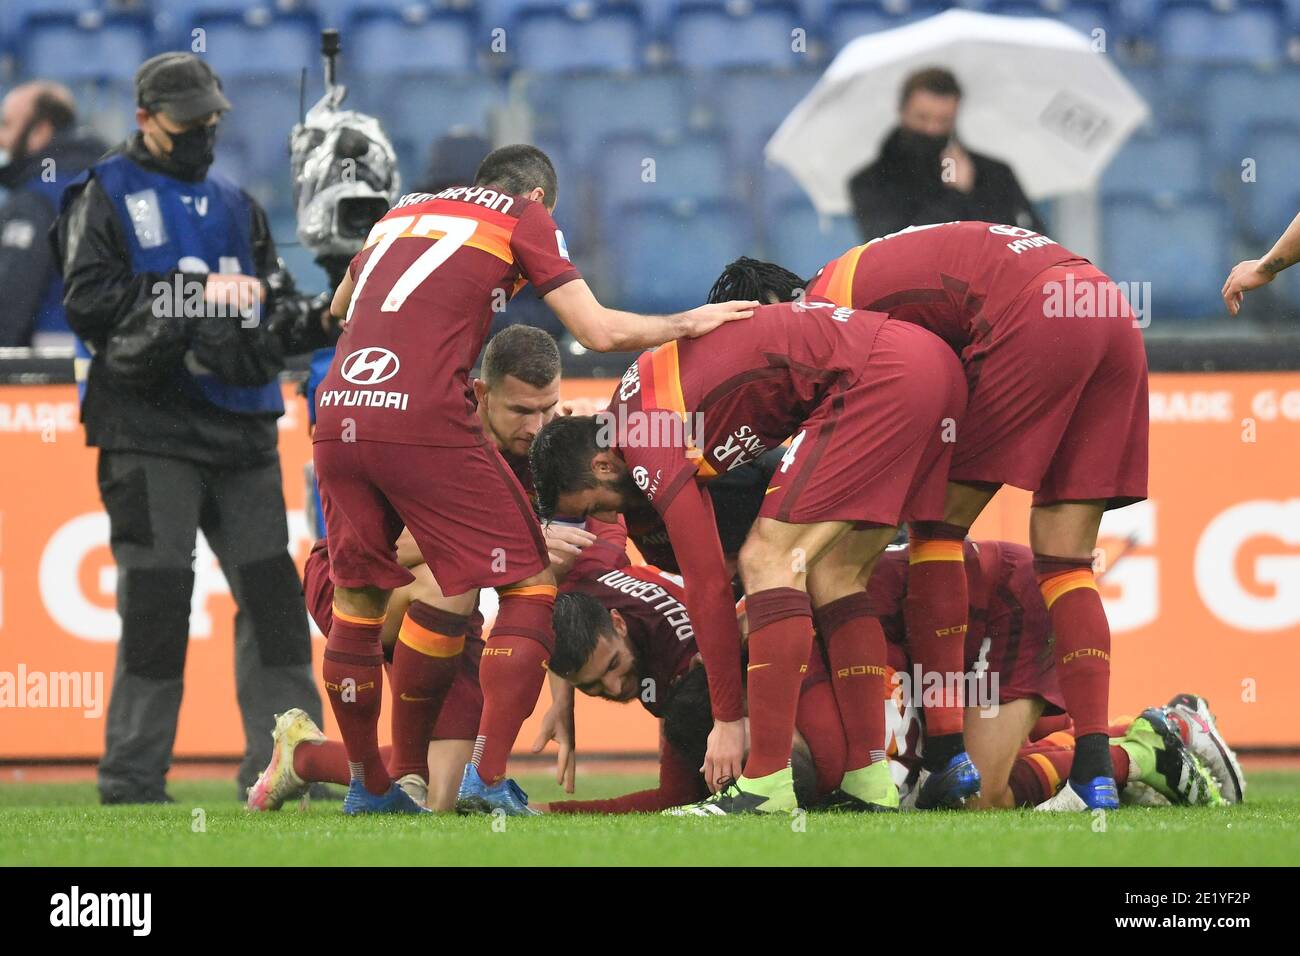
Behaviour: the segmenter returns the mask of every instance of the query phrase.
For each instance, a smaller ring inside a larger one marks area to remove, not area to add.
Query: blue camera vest
[[[202,182],[188,183],[142,167],[120,153],[97,164],[91,171],[112,201],[130,249],[132,269],[136,272],[217,272],[256,275],[252,254],[252,209],[246,196],[231,182],[218,174],[209,174]],[[241,414],[284,413],[283,398],[278,382],[252,387],[230,385],[192,366],[177,371],[187,392],[220,408]]]

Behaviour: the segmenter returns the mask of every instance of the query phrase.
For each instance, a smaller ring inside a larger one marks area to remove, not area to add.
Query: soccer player
[[[638,699],[647,712],[661,720],[659,782],[656,788],[609,799],[553,802],[544,808],[553,813],[616,813],[661,811],[705,798],[709,794],[701,770],[712,720],[708,691],[680,577],[646,566],[634,566],[579,578],[557,598],[555,610],[556,649],[550,667],[586,695],[624,703]],[[835,788],[843,776],[844,733],[819,648],[813,648],[801,686],[796,723],[796,751],[809,762],[808,789],[800,805]],[[803,782],[797,760],[791,771],[798,789]]]
[[[431,627],[407,617],[418,648],[400,642],[394,655],[421,654],[423,667],[450,672],[480,586],[496,588],[502,600],[479,670],[484,694],[483,717],[458,803],[463,810],[527,813],[526,798],[504,771],[518,729],[536,702],[553,636],[550,618],[556,587],[542,533],[520,483],[484,439],[469,396],[468,370],[481,350],[491,316],[524,282],[531,282],[562,323],[587,347],[600,351],[636,349],[707,332],[723,322],[750,316],[750,304],[711,305],[672,316],[640,316],[600,306],[567,257],[563,238],[551,217],[557,190],[556,172],[543,151],[519,144],[496,150],[481,163],[473,186],[405,196],[374,228],[336,293],[331,310],[347,321],[333,365],[318,390],[313,454],[330,546],[335,612],[325,651],[324,681],[354,771],[344,812],[417,812],[419,807],[393,782],[379,752],[377,725],[382,690],[380,634],[390,592],[411,582],[412,574],[395,560],[394,541],[406,526],[445,595],[461,599]]]
[[[1260,259],[1240,261],[1231,271],[1222,289],[1222,294],[1229,313],[1234,316],[1238,314],[1246,291],[1251,291],[1269,283],[1278,273],[1300,261],[1300,215],[1297,215],[1268,253]]]
[[[704,766],[716,814],[783,812],[797,805],[789,765],[800,683],[812,646],[814,610],[835,671],[844,671],[844,692],[878,706],[840,706],[849,730],[849,757],[841,788],[868,811],[893,809],[899,799],[883,753],[884,635],[867,610],[863,583],[902,519],[939,520],[951,446],[942,436],[964,411],[965,390],[957,360],[939,339],[914,326],[810,297],[798,303],[762,306],[747,323],[725,325],[700,339],[675,341],[643,355],[623,375],[606,414],[553,420],[539,434],[530,453],[541,511],[609,518],[623,512],[632,526],[651,509],[662,518],[686,585],[687,602],[707,672],[715,721]],[[738,557],[751,627],[747,690],[740,676],[741,654],[731,588],[705,484],[711,479],[755,458],[789,438],[791,442]],[[751,746],[745,759],[742,718],[747,694]]]
[[[1054,805],[1073,810],[1119,805],[1107,746],[1110,632],[1091,567],[1102,512],[1145,499],[1147,476],[1147,368],[1141,333],[1119,288],[1091,263],[1045,236],[1017,227],[973,221],[914,227],[856,247],[829,263],[808,284],[782,268],[745,259],[732,263],[713,293],[721,298],[740,293],[763,299],[792,300],[802,289],[846,307],[877,310],[934,332],[960,355],[970,390],[967,413],[957,432],[942,520],[911,525],[913,564],[908,603],[914,656],[926,672],[953,673],[958,667],[967,604],[960,541],[1003,483],[1035,492],[1029,530],[1039,584],[1050,611],[1062,691],[1079,735],[1069,780]],[[947,700],[927,713],[931,770],[963,749],[961,700]]]
[[[384,756],[391,774],[416,803],[447,810],[455,798],[464,764],[469,760],[482,706],[478,676],[483,618],[477,607],[468,622],[464,646],[450,688],[422,683],[427,677],[446,679],[446,674],[419,668],[422,658],[404,654],[405,668],[397,672],[391,666],[402,625],[409,611],[416,619],[433,620],[447,608],[445,597],[409,533],[404,531],[396,543],[397,559],[416,579],[391,595],[381,636],[392,693],[393,747]],[[500,453],[529,496],[533,493],[526,451],[537,431],[556,414],[571,413],[575,404],[560,400],[561,359],[553,337],[532,326],[514,325],[500,331],[489,342],[482,359],[482,377],[472,381],[477,413],[485,437]],[[626,565],[625,533],[620,525],[588,520],[583,528],[551,523],[543,530],[554,575],[561,584],[567,574],[581,575]],[[298,795],[303,782],[350,782],[340,745],[295,750],[298,767],[289,767],[274,757],[248,796],[249,809],[273,809]],[[309,612],[323,633],[329,634],[334,586],[330,579],[327,539],[322,538],[313,548],[304,568],[304,586]],[[562,722],[554,733],[560,745],[559,772],[568,789],[572,790],[574,765],[571,735]],[[273,735],[279,748],[284,740],[320,735],[284,714]],[[572,690],[555,680],[551,691],[563,688],[563,698],[553,708],[557,716],[571,712]],[[454,763],[457,770],[447,795],[448,770]]]

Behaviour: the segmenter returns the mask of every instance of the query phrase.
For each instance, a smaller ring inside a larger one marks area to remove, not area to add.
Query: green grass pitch
[[[303,813],[294,806],[276,814],[248,815],[234,800],[230,780],[182,780],[170,785],[177,804],[163,807],[99,807],[92,784],[0,784],[0,865],[96,866],[101,865],[555,865],[1021,865],[1034,866],[1141,865],[1145,866],[1292,865],[1300,858],[1300,771],[1257,771],[1249,776],[1248,803],[1230,808],[1126,808],[1098,821],[1088,815],[1047,815],[1029,811],[851,816],[811,814],[799,819],[682,819],[645,815],[615,817],[569,816],[498,820],[452,816],[345,818],[338,802],[319,802]],[[579,775],[580,797],[602,797],[654,785],[651,778],[586,772]],[[552,779],[538,775],[519,778],[536,802],[561,797]]]

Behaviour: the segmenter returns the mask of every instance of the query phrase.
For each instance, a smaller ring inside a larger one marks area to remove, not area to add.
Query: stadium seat
[[[1216,316],[1223,307],[1219,293],[1230,264],[1223,230],[1227,219],[1221,201],[1207,197],[1192,198],[1176,203],[1159,203],[1142,196],[1113,196],[1103,203],[1103,255],[1098,265],[1118,282],[1151,282],[1152,323]]]
[[[475,25],[472,14],[462,11],[430,12],[420,7],[413,7],[414,13],[368,8],[358,11],[348,24],[346,31],[346,66],[349,73],[378,77],[417,72],[431,74],[473,72],[476,66]]]
[[[675,62],[688,70],[702,71],[765,67],[775,69],[795,69],[808,63],[808,54],[794,52],[792,31],[801,26],[797,8],[786,2],[751,3],[746,1],[729,5],[691,2],[683,3],[673,16],[670,31],[670,41]]]
[[[679,74],[662,72],[640,72],[630,75],[593,74],[540,78],[530,84],[528,94],[537,128],[565,141],[572,160],[584,169],[601,145],[618,136],[635,133],[658,136],[682,135],[690,124],[692,107],[690,92],[684,77]]]
[[[237,14],[203,15],[191,23],[205,31],[205,57],[224,81],[237,78],[277,76],[296,91],[301,70],[305,68],[317,75],[320,71],[319,25],[313,14],[304,14],[244,16]]]
[[[986,8],[988,12],[1001,15],[1016,16],[1045,17],[1059,20],[1091,38],[1095,29],[1102,29],[1107,40],[1107,50],[1112,38],[1118,36],[1114,28],[1111,5],[1103,0],[994,0]]]
[[[1228,9],[1219,9],[1198,0],[1174,0],[1160,9],[1155,30],[1155,40],[1158,51],[1169,59],[1205,63],[1268,63],[1282,60],[1285,47],[1282,12],[1277,4],[1263,1],[1237,4]]]
[[[137,16],[78,16],[54,14],[28,16],[18,51],[23,73],[30,77],[47,77],[70,83],[82,81],[129,80],[140,63],[151,54],[151,33],[147,19]]]
[[[709,103],[712,122],[727,134],[734,156],[753,161],[761,161],[762,150],[774,129],[807,94],[817,82],[820,72],[814,69],[791,72],[753,71],[734,72],[719,78]]]
[[[826,217],[820,216],[806,197],[793,197],[776,205],[773,209],[773,217],[764,223],[766,253],[768,258],[807,279],[828,262],[861,242],[855,222],[848,216]]]
[[[675,203],[685,200],[699,204],[736,198],[737,182],[728,163],[725,143],[720,138],[694,135],[684,139],[658,139],[641,136],[619,138],[603,146],[592,170],[594,185],[598,192],[598,212],[603,222],[602,234],[608,236],[617,226],[614,217],[616,208],[634,203],[653,201]]]
[[[360,77],[349,85],[352,91],[346,104],[375,115],[395,142],[405,144],[398,150],[402,160],[403,183],[408,184],[423,171],[428,158],[428,150],[435,139],[453,128],[462,127],[482,133],[489,132],[490,113],[504,101],[503,91],[497,80],[480,75],[445,76],[434,73],[411,73],[399,76]],[[401,95],[393,96],[394,88],[401,88]]]
[[[1292,122],[1288,124],[1265,124],[1251,127],[1247,135],[1246,154],[1255,161],[1255,181],[1241,183],[1239,187],[1244,198],[1249,228],[1255,239],[1265,247],[1271,244],[1284,230],[1300,209],[1300,180],[1297,176],[1297,159],[1300,155],[1300,123]]]
[[[742,254],[753,254],[752,228],[747,211],[737,203],[677,204],[647,201],[619,209],[620,228],[605,238],[610,250],[612,271],[620,288],[617,300],[626,308],[649,312],[670,312],[694,307],[703,302],[711,285],[726,264]]]
[[[1249,154],[1246,136],[1249,126],[1272,122],[1290,122],[1296,120],[1296,104],[1300,102],[1300,67],[1289,64],[1276,69],[1263,69],[1252,67],[1231,67],[1214,69],[1207,74],[1202,72],[1203,93],[1201,105],[1210,134],[1210,143],[1221,165],[1239,174],[1241,160]]]
[[[1175,197],[1203,193],[1212,188],[1214,168],[1208,161],[1201,132],[1195,129],[1164,128],[1136,133],[1120,151],[1105,172],[1102,181],[1103,194],[1142,194],[1152,197]]]
[[[549,74],[590,71],[632,72],[642,63],[642,26],[639,11],[628,5],[601,6],[589,4],[559,10],[547,7],[522,9],[519,13],[515,28],[507,33],[507,51],[520,70]]]
[[[291,128],[298,119],[299,98],[296,84],[285,83],[281,77],[237,76],[224,81],[225,92],[233,108],[223,119],[218,135],[218,153],[228,141],[242,151],[247,179],[241,182],[266,204],[276,209],[291,203],[288,140]]]
[[[926,0],[917,3],[912,0],[839,0],[831,4],[828,15],[827,34],[832,53],[836,53],[854,39],[860,36],[898,27],[942,12],[945,7],[943,3]]]

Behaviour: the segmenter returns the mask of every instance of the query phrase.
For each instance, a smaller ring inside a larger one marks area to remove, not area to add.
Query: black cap
[[[179,123],[189,123],[213,113],[231,109],[231,104],[222,93],[220,79],[204,60],[190,53],[168,52],[150,58],[137,69],[135,76],[136,101],[139,106],[151,111],[162,111]]]

